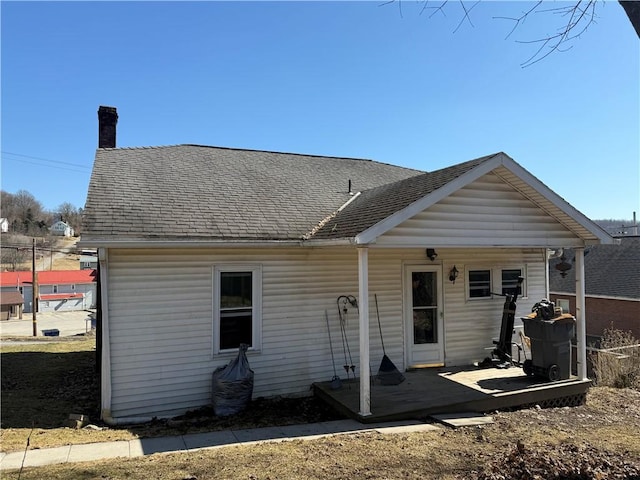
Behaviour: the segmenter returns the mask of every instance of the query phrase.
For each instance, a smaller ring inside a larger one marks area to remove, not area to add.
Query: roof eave
[[[255,248],[278,247],[299,247],[336,246],[353,245],[353,239],[307,240],[299,240],[295,239],[285,240],[268,240],[236,239],[231,240],[215,239],[153,239],[141,238],[121,239],[97,238],[81,239],[78,243],[78,248]]]
[[[601,244],[613,244],[617,243],[615,238],[611,237],[607,232],[569,204],[506,154],[500,152],[443,186],[393,214],[355,236],[354,242],[359,245],[373,244],[379,237],[420,212],[428,208],[463,187],[502,166],[510,171],[538,192],[562,212],[569,216],[592,235],[592,237],[584,237],[575,232],[580,242],[562,245],[566,247],[578,247]],[[540,247],[554,247],[551,245],[534,245]]]
[[[360,244],[365,244],[374,243],[379,236],[387,232],[401,223],[450,195],[465,185],[479,178],[483,175],[491,171],[501,164],[502,157],[509,158],[503,153],[498,153],[445,185],[409,205],[403,209],[398,211],[357,235],[355,238],[355,243]]]
[[[602,244],[616,244],[620,242],[609,234],[601,227],[587,217],[567,202],[552,190],[521,166],[511,158],[505,155],[505,161],[503,165],[540,193],[557,208],[577,222],[582,227],[591,233],[595,238],[583,238],[584,246]]]

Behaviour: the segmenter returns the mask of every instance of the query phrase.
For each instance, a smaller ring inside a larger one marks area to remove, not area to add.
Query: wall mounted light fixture
[[[455,265],[451,268],[451,269],[449,273],[449,281],[451,281],[454,285],[456,280],[459,274],[459,273]]]
[[[438,255],[435,250],[436,249],[431,248],[427,248],[426,251],[426,255],[431,261],[435,261]]]

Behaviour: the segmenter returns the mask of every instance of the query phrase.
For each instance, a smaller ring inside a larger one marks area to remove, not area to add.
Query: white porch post
[[[358,269],[359,291],[359,345],[360,375],[360,416],[366,416],[371,415],[370,402],[370,381],[369,368],[370,358],[369,327],[369,303],[368,274],[368,248],[364,247],[358,247]]]
[[[584,257],[584,248],[575,248],[575,259],[576,269],[575,273],[576,287],[576,313],[577,329],[576,333],[577,341],[577,375],[582,380],[587,380],[586,332],[585,301],[585,280]]]

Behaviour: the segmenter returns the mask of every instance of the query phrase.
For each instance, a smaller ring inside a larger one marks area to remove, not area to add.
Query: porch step
[[[454,428],[485,425],[494,423],[493,417],[484,415],[478,412],[460,412],[462,413],[440,414],[430,415],[430,418],[450,427]]]

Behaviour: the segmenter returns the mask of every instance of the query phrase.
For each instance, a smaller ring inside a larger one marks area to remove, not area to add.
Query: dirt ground
[[[299,440],[253,445],[233,446],[216,449],[50,466],[3,473],[3,478],[27,480],[36,479],[64,480],[79,479],[121,480],[164,479],[194,480],[246,479],[253,480],[296,479],[367,479],[371,480],[394,479],[502,480],[567,479],[581,480],[640,479],[640,392],[597,387],[590,390],[586,404],[578,407],[542,409],[535,408],[510,412],[493,412],[495,424],[455,429],[443,428],[439,431],[406,434],[358,433],[305,441]],[[269,403],[268,410],[279,410],[279,419],[297,408],[293,403],[281,404]],[[242,416],[244,422],[253,416],[257,425],[265,420],[265,411],[258,408]]]
[[[533,408],[509,412],[498,412],[494,414],[495,424],[490,427],[492,437],[501,432],[521,432],[521,436],[508,451],[482,453],[477,457],[484,466],[477,478],[486,479],[513,478],[592,478],[597,479],[620,478],[640,479],[640,392],[630,389],[615,389],[604,387],[593,387],[588,393],[586,402],[583,406],[541,409]],[[477,432],[480,441],[491,441],[480,428]]]
[[[589,390],[585,404],[577,407],[531,408],[513,411],[490,412],[495,423],[481,426],[410,434],[359,433],[306,441],[297,441],[125,459],[57,465],[25,470],[20,479],[182,479],[199,480],[235,478],[270,480],[278,478],[353,479],[431,478],[488,480],[525,479],[640,479],[640,391],[594,386]],[[2,428],[0,435],[3,452],[66,445],[221,430],[316,422],[340,418],[329,407],[312,398],[255,399],[243,413],[225,418],[216,417],[210,408],[203,408],[170,420],[159,420],[140,426],[110,428],[97,422],[97,383],[95,373],[95,343],[88,339],[68,342],[7,347],[2,352]],[[64,427],[70,412],[89,414],[98,429],[73,429]],[[3,472],[2,478],[18,478],[16,472]]]

